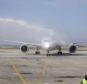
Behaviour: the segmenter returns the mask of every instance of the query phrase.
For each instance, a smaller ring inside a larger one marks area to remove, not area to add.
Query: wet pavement
[[[0,84],[74,84],[72,83],[76,84],[80,84],[82,78],[84,77],[85,73],[87,73],[87,51],[80,51],[75,54],[71,54],[65,53],[61,56],[57,56],[52,54],[51,56],[46,56],[45,54],[43,55],[39,55],[29,54],[31,55],[21,53],[19,50],[9,50],[3,51],[5,50],[0,50]]]

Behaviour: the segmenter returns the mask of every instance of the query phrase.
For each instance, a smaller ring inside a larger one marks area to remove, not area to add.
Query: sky
[[[37,41],[43,38],[46,39],[44,38],[51,39],[48,37],[52,37],[55,38],[51,40],[57,39],[56,40],[61,42],[72,41],[76,42],[81,41],[87,42],[87,0],[0,0],[0,39],[3,40],[9,40],[26,41],[34,40],[36,39]]]

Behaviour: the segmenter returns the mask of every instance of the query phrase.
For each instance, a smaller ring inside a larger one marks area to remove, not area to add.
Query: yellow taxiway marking
[[[43,82],[46,72],[47,64],[47,60],[45,60],[42,65],[42,70],[40,74],[40,77],[37,84],[43,84]]]
[[[12,63],[12,66],[15,71],[17,74],[19,78],[19,80],[20,78],[23,83],[24,84],[28,84],[28,82],[25,78],[20,72],[18,68],[17,69],[16,64]]]
[[[24,60],[20,61],[22,60],[18,60],[21,64],[27,67],[29,67],[29,62],[25,61],[27,60]],[[17,60],[12,60],[14,61],[10,63],[12,64],[13,62],[15,65]]]

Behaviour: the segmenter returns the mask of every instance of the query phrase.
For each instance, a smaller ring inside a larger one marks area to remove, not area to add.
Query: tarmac
[[[87,72],[87,51],[79,51],[74,54],[70,54],[66,52],[63,52],[65,53],[61,56],[57,56],[56,54],[49,55],[51,56],[47,56],[44,54],[38,55],[34,55],[34,53],[33,51],[29,53],[23,54],[25,53],[23,53],[19,50],[13,50],[15,49],[11,50],[7,49],[8,50],[0,49],[0,84],[80,84],[82,79],[84,78],[84,76]]]

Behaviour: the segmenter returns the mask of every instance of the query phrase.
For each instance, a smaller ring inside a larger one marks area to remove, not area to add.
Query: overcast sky
[[[43,38],[47,38],[51,37],[55,39],[56,39],[61,42],[62,41],[70,41],[68,40],[77,41],[87,41],[87,0],[0,0],[0,39],[3,40],[13,40],[24,41],[28,41],[36,39],[37,41]]]

